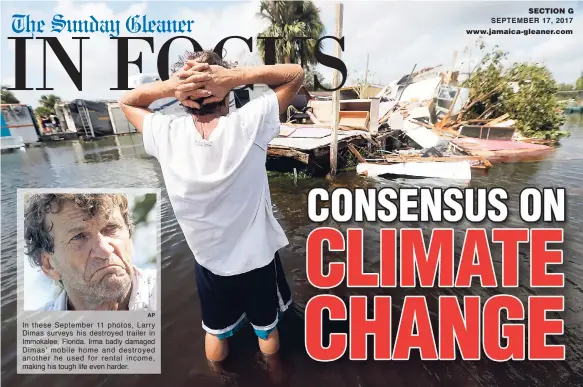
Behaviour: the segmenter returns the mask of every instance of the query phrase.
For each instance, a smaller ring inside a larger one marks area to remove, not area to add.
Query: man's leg
[[[287,309],[291,302],[291,292],[288,286],[279,257],[278,253],[275,253],[274,260],[266,266],[250,272],[248,277],[245,298],[246,306],[245,310],[250,321],[258,338],[259,348],[264,355],[272,355],[278,353],[280,346],[279,333],[277,327],[280,315]]]
[[[277,328],[275,328],[268,336],[266,340],[258,336],[258,341],[261,352],[265,355],[271,355],[276,354],[279,350],[280,345],[279,336]]]
[[[195,270],[198,293],[201,305],[202,319],[202,326],[206,333],[205,338],[205,352],[207,359],[213,362],[219,362],[224,360],[228,354],[228,337],[233,336],[243,323],[245,315],[243,306],[239,298],[239,284],[240,280],[236,276],[226,277],[219,276],[211,272],[196,262]]]
[[[226,359],[228,355],[229,350],[228,345],[228,341],[226,338],[222,339],[215,335],[213,335],[207,332],[205,338],[205,353],[208,360],[215,362],[220,362]]]
[[[264,365],[270,376],[272,381],[273,382],[278,385],[286,380],[286,374],[282,364],[278,350],[279,348],[279,334],[277,329],[270,333],[269,338],[275,340],[263,340],[259,337],[260,355],[260,362]],[[277,348],[265,348],[265,343],[270,347],[277,342]],[[273,349],[275,352],[271,352]]]

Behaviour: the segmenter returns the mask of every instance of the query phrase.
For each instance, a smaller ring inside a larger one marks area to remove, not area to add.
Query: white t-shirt
[[[279,134],[280,125],[278,98],[271,88],[267,93],[251,101],[240,109],[220,118],[217,126],[206,141],[195,127],[192,115],[180,116],[152,113],[146,116],[143,127],[143,141],[146,152],[157,158],[160,163],[170,201],[188,244],[199,264],[217,275],[228,276],[244,273],[266,265],[273,259],[276,251],[288,244],[287,237],[273,214],[265,164],[266,160],[268,143]]]

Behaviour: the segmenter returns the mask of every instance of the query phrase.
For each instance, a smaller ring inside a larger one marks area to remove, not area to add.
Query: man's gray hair
[[[47,224],[46,220],[46,216],[49,212],[54,213],[60,212],[65,202],[71,202],[87,214],[87,219],[91,219],[96,215],[101,214],[108,216],[117,206],[120,210],[121,214],[128,229],[131,238],[134,229],[134,225],[131,216],[128,204],[128,200],[125,194],[34,194],[29,197],[26,203],[24,218],[24,226],[25,252],[28,256],[32,266],[42,266],[41,256],[43,252],[54,254],[54,240],[50,234],[53,224]]]

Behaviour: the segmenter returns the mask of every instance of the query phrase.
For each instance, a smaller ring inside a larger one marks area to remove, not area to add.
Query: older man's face
[[[119,299],[128,293],[131,286],[131,276],[133,272],[131,263],[133,250],[128,228],[123,219],[120,210],[117,206],[108,214],[99,213],[89,219],[88,215],[71,202],[65,202],[58,213],[48,213],[45,220],[47,226],[52,228],[50,232],[54,240],[54,252],[50,260],[54,270],[53,278],[62,280],[65,286],[83,295],[87,302],[98,304]]]

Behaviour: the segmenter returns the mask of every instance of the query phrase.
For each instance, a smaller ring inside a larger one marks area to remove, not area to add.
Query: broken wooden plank
[[[347,145],[351,153],[357,158],[360,163],[365,163],[366,161],[354,146],[353,144],[349,143]]]
[[[436,123],[436,127],[441,129],[442,128],[450,121],[451,114],[460,93],[459,87],[456,91],[456,93],[452,103],[446,115],[443,119]]]
[[[373,145],[377,147],[378,148],[380,148],[380,144],[372,138],[372,136],[367,132],[362,134],[361,137],[365,139]]]
[[[391,108],[378,120],[378,124],[381,124],[387,121],[392,113],[394,112],[394,108]]]
[[[351,137],[339,139],[338,146],[339,151],[347,148],[347,144],[351,144],[357,143],[359,144],[363,142],[363,140],[360,136],[356,137]],[[321,157],[329,154],[330,148],[329,146],[323,146],[311,150],[311,155],[317,157]]]
[[[421,121],[419,121],[415,119],[409,119],[409,121],[413,122],[413,123],[424,127],[432,130],[437,131],[438,129],[433,125],[425,123]]]
[[[491,107],[487,109],[477,118],[480,119],[484,118],[488,116],[488,114],[492,112],[494,108],[492,107]],[[482,120],[485,121],[489,121],[486,119]]]
[[[497,118],[490,121],[483,126],[487,127],[490,127],[495,125],[505,120],[509,117],[509,114],[507,113]]]
[[[338,126],[339,130],[350,131],[360,130],[360,131],[364,130],[361,128],[357,128],[344,125],[340,125]]]
[[[492,95],[502,87],[502,85],[498,85],[498,86],[489,92],[480,96],[479,96],[466,106],[466,107],[462,108],[457,117],[456,121],[459,121],[464,114],[468,111],[477,103],[481,102]]]
[[[491,167],[492,165],[485,157],[481,156],[470,156],[462,155],[456,156],[434,157],[423,157],[415,155],[409,156],[392,156],[386,155],[382,163],[391,163],[414,162],[442,162],[465,161],[474,161],[482,163],[480,164],[472,164],[472,167],[479,165],[481,165],[480,169],[486,169]]]
[[[473,169],[488,170],[486,169],[490,168],[484,165],[476,164],[472,164],[471,167]]]
[[[383,158],[387,161],[400,162],[437,162],[458,161],[467,160],[482,161],[486,159],[480,156],[467,156],[463,155],[457,156],[434,156],[424,157],[416,155],[408,156],[392,156],[388,155]]]
[[[424,123],[423,122],[412,119],[410,121],[416,124],[427,128],[432,130],[434,132],[439,135],[447,134],[452,135],[458,137],[466,137],[458,132],[448,128],[438,128],[432,125]]]
[[[459,148],[464,152],[476,156],[483,156],[492,163],[503,163],[529,161],[539,161],[549,157],[553,150],[553,148],[544,145],[532,144],[511,141],[491,140],[484,140],[473,138],[460,139],[452,139],[451,143],[454,147]]]
[[[379,141],[383,140],[393,135],[397,132],[399,131],[395,130],[388,130],[388,131],[381,134],[375,136],[375,138],[378,142]]]
[[[295,159],[307,165],[309,161],[309,154],[292,149],[279,147],[269,146],[268,149],[268,156],[275,157],[286,157]]]

